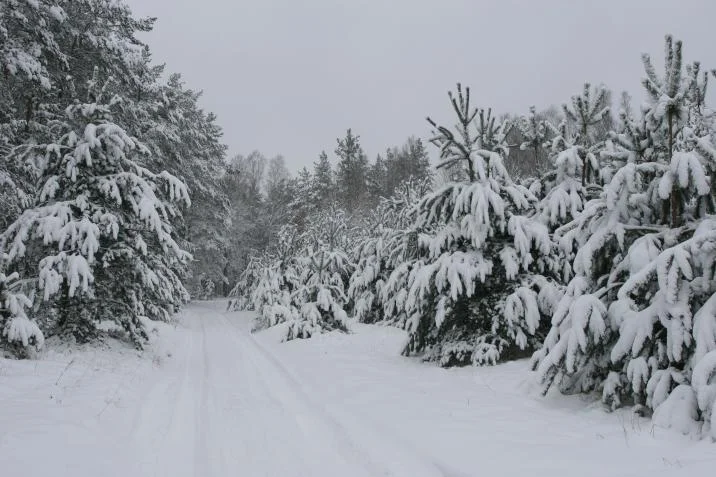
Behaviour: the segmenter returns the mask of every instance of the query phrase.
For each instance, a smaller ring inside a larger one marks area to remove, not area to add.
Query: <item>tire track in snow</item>
[[[377,466],[354,446],[341,431],[340,427],[326,419],[309,402],[301,399],[302,389],[297,389],[288,382],[282,383],[275,378],[276,370],[273,363],[257,360],[260,352],[250,341],[246,335],[242,335],[221,312],[215,314],[222,322],[227,331],[227,335],[235,344],[237,349],[242,350],[242,364],[247,375],[251,375],[256,386],[251,386],[255,399],[271,400],[274,409],[281,410],[281,414],[292,419],[303,433],[302,439],[315,449],[323,449],[324,458],[336,460],[332,464],[352,468],[353,472],[348,475],[376,476],[393,474]],[[315,466],[316,462],[308,461],[305,456],[298,454],[289,457],[298,460],[303,460],[307,466]],[[269,379],[269,374],[274,374],[273,379]]]
[[[200,475],[195,473],[196,456],[198,447],[196,443],[198,420],[195,384],[202,371],[196,367],[201,364],[200,342],[196,343],[196,329],[185,330],[185,337],[183,341],[186,351],[174,355],[182,358],[180,362],[161,373],[156,375],[157,379],[141,398],[141,404],[135,415],[134,423],[130,436],[138,455],[136,475],[166,476],[171,477]]]
[[[210,471],[210,463],[207,439],[207,431],[210,427],[208,399],[209,387],[208,379],[209,375],[209,366],[206,327],[204,320],[199,319],[201,327],[201,354],[202,358],[201,367],[201,371],[198,377],[201,384],[200,389],[200,395],[196,396],[195,413],[197,435],[195,443],[194,471],[194,475],[199,476],[208,476],[213,475]]]
[[[183,341],[175,354],[177,359],[156,374],[156,380],[143,396],[131,435],[137,446],[142,466],[131,475],[225,477],[236,475],[362,477],[375,476],[448,477],[452,474],[407,447],[392,440],[354,417],[339,416],[311,398],[302,385],[280,361],[223,312],[210,305],[195,304],[189,306],[184,315]]]
[[[315,402],[295,375],[277,358],[251,335],[248,329],[243,330],[228,317],[226,312],[220,311],[221,319],[233,329],[238,343],[247,348],[247,355],[257,369],[274,371],[275,377],[267,384],[273,394],[284,396],[295,396],[299,404],[306,407],[315,420],[323,423],[343,452],[348,454],[348,458],[364,467],[373,475],[409,476],[414,477],[463,477],[448,470],[446,465],[428,460],[418,450],[399,444],[395,439],[392,443],[380,432],[367,426],[359,419],[343,411],[339,417],[323,405]],[[260,373],[261,377],[266,380],[266,373]]]

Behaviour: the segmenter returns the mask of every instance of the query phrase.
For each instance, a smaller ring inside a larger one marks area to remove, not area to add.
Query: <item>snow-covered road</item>
[[[139,475],[176,476],[350,476],[407,475],[414,476],[443,475],[438,472],[417,468],[408,462],[397,465],[386,462],[383,448],[377,454],[372,447],[378,442],[359,442],[341,425],[324,412],[315,398],[309,397],[281,364],[266,351],[248,332],[249,320],[244,316],[232,314],[232,320],[215,304],[194,304],[183,316],[188,331],[181,345],[185,352],[163,379],[152,386],[142,399],[131,435],[140,464]]]
[[[105,346],[66,350],[51,347],[38,361],[0,361],[0,475],[12,477],[59,475],[77,477],[118,476],[225,477],[244,476],[310,476],[325,477],[377,476],[446,477],[535,475],[540,476],[667,476],[706,475],[716,461],[715,445],[705,441],[695,442],[672,431],[652,428],[650,421],[630,415],[628,410],[607,414],[598,405],[578,397],[539,397],[531,394],[525,361],[488,368],[444,370],[398,356],[404,333],[393,328],[357,325],[353,334],[336,333],[279,345],[279,328],[251,335],[249,313],[225,313],[225,302],[193,303],[180,315],[175,327],[163,325],[150,350],[141,353],[112,341]]]

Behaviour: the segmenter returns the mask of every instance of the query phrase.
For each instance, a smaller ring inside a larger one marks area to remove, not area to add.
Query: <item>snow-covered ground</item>
[[[224,313],[224,302],[192,304],[179,318],[177,326],[162,326],[152,348],[142,354],[116,343],[71,352],[52,347],[37,361],[0,361],[0,476],[278,476],[525,476],[710,476],[716,463],[716,445],[653,427],[648,420],[635,417],[627,411],[606,414],[597,405],[578,397],[537,397],[531,388],[525,361],[495,367],[445,370],[398,356],[404,335],[397,329],[356,325],[351,335],[337,333],[279,345],[279,328],[254,335],[249,334],[250,313]]]

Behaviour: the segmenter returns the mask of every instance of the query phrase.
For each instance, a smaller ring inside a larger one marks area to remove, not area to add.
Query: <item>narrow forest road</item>
[[[173,325],[159,324],[151,346],[143,353],[112,339],[95,346],[66,347],[54,342],[38,360],[0,360],[0,476],[39,477],[50,475],[78,477],[375,477],[544,476],[623,477],[708,475],[716,459],[712,442],[696,441],[669,430],[655,428],[648,419],[637,417],[628,409],[606,414],[598,403],[582,397],[536,396],[531,392],[528,362],[520,361],[487,368],[443,369],[399,356],[406,334],[396,328],[354,324],[351,334],[335,333],[279,344],[281,328],[250,334],[251,313],[225,313],[226,302],[198,302],[185,307]]]
[[[415,477],[448,475],[440,468],[425,462],[417,455],[407,455],[405,450],[389,446],[369,429],[347,428],[326,413],[314,397],[308,395],[284,367],[256,341],[249,331],[249,315],[223,313],[223,303],[194,303],[183,313],[182,322],[186,329],[181,349],[176,352],[177,360],[161,373],[162,378],[149,387],[140,402],[131,433],[137,469],[133,475],[218,477],[229,476],[410,476]]]

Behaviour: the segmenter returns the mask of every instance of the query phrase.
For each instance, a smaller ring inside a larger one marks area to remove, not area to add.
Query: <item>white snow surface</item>
[[[62,348],[51,342],[37,361],[0,360],[0,473],[4,476],[198,476],[346,476],[571,476],[712,476],[716,447],[707,440],[699,441],[656,425],[625,410],[605,414],[600,405],[583,397],[538,396],[525,360],[491,367],[446,370],[398,355],[406,335],[396,328],[353,324],[351,334],[334,333],[283,343],[280,326],[254,335],[249,332],[252,313],[226,312],[224,302],[194,303],[179,315],[176,326],[159,325],[151,347],[141,353],[114,341],[103,347]]]

